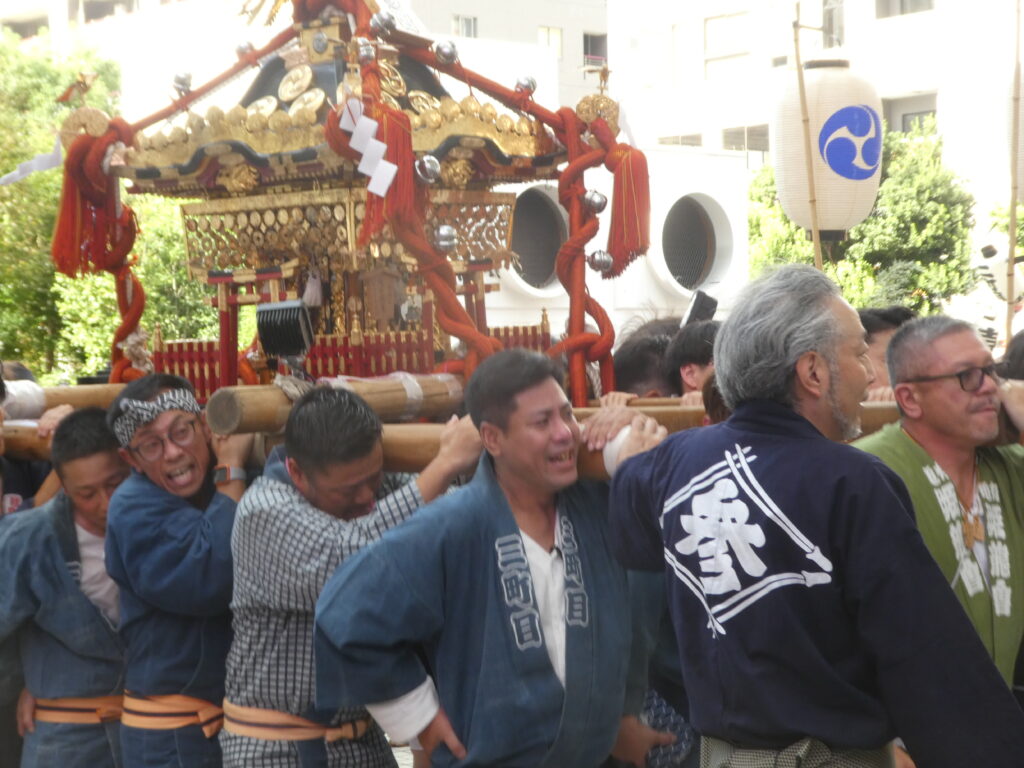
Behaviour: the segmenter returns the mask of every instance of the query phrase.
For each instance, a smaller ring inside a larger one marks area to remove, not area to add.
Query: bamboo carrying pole
[[[810,124],[803,70],[800,52],[800,3],[796,2],[795,19],[793,23],[794,53],[800,99],[805,163],[808,185],[808,200],[812,226],[811,232],[814,250],[815,267],[819,270],[823,270],[822,247],[818,222],[817,204],[814,171],[814,161],[811,147]]]
[[[1013,88],[1011,120],[1011,197],[1009,211],[1007,273],[1007,291],[1006,340],[1007,346],[1014,335],[1012,331],[1015,303],[1015,266],[1017,231],[1017,203],[1019,195],[1019,163],[1018,156],[1020,149],[1020,112],[1021,66],[1020,61],[1021,36],[1020,32],[1021,20],[1020,0],[1017,0],[1015,18],[1015,62],[1013,80]]]

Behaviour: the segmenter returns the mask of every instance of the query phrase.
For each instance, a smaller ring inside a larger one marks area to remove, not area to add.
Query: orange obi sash
[[[126,692],[123,705],[122,724],[129,727],[154,730],[172,730],[193,725],[199,725],[207,738],[213,738],[221,729],[223,722],[223,712],[221,708],[204,700],[183,695],[158,695],[138,697]]]
[[[225,699],[223,703],[224,721],[224,728],[228,733],[264,740],[304,741],[318,739],[332,742],[344,739],[353,740],[361,738],[367,731],[372,721],[370,717],[344,723],[337,726],[326,726],[295,715],[274,710],[248,707],[236,705]]]
[[[35,720],[50,723],[97,724],[119,720],[122,715],[122,695],[112,695],[111,696],[89,697],[42,698],[36,699]]]

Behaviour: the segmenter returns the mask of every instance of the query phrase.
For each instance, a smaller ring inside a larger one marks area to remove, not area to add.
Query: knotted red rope
[[[570,232],[556,259],[556,274],[570,297],[569,327],[565,338],[549,350],[550,355],[568,354],[570,378],[570,398],[576,407],[584,406],[588,400],[586,362],[599,361],[603,391],[611,391],[614,387],[614,375],[610,354],[615,331],[603,308],[589,295],[586,285],[586,265],[584,248],[597,232],[599,225],[596,215],[583,205],[582,198],[586,191],[583,181],[583,172],[603,163],[605,151],[590,149],[582,139],[583,125],[572,109],[564,106],[558,113],[561,125],[558,137],[568,151],[569,163],[559,176],[559,200],[569,212]],[[585,333],[585,314],[589,314],[598,325],[598,334]]]
[[[361,65],[362,97],[365,113],[379,123],[376,138],[387,145],[384,159],[398,166],[396,175],[384,198],[371,194],[367,195],[366,212],[359,231],[358,245],[363,247],[389,223],[396,237],[417,260],[418,270],[435,297],[438,323],[442,330],[464,342],[467,347],[466,360],[455,366],[447,364],[447,370],[456,370],[468,377],[482,359],[502,348],[501,342],[480,332],[456,295],[455,274],[443,253],[437,250],[425,235],[425,209],[428,197],[425,187],[417,183],[414,168],[416,157],[412,147],[412,134],[409,116],[384,104],[381,99],[380,70],[376,60]],[[373,37],[369,27],[370,13],[365,3],[358,0],[301,0],[295,3],[295,21],[314,19],[330,4],[356,17],[356,36]],[[338,154],[358,163],[360,155],[350,147],[350,137],[340,128],[339,120],[344,103],[329,112],[325,134],[328,145]]]
[[[110,381],[117,382],[130,380],[144,374],[135,370],[119,346],[138,326],[145,304],[145,295],[141,284],[132,272],[128,257],[134,244],[138,230],[134,214],[129,206],[119,204],[119,180],[110,177],[103,166],[114,143],[132,144],[133,130],[123,119],[114,118],[102,136],[81,135],[75,139],[65,161],[61,203],[51,248],[52,257],[57,270],[69,276],[106,271],[115,276],[118,307],[122,320],[115,334],[111,350],[112,371]]]

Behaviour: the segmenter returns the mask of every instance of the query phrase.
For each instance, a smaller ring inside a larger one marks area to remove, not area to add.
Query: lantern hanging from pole
[[[883,131],[881,117],[881,101],[872,85],[851,72],[847,60],[821,60],[804,63],[804,75],[819,228],[823,240],[842,240],[848,230],[865,219],[873,209],[880,181]],[[786,91],[776,110],[772,141],[778,197],[787,216],[802,229],[811,230],[811,205],[808,187],[799,87],[795,81]]]
[[[972,258],[972,264],[978,277],[985,282],[997,297],[1003,301],[1011,300],[1008,294],[1007,264],[1008,254],[991,245],[987,245],[980,249],[980,258]],[[1015,266],[1013,303],[1019,301],[1024,293],[1024,277],[1019,266]],[[997,236],[994,231],[992,235]]]

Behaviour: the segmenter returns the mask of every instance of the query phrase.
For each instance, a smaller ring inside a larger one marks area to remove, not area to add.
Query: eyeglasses
[[[166,435],[147,438],[135,446],[129,448],[134,451],[142,458],[148,461],[156,461],[163,456],[165,449],[165,441],[169,441],[179,447],[184,448],[190,446],[195,440],[197,420],[193,419],[177,423],[170,429]]]
[[[981,388],[985,375],[997,383],[1003,370],[1003,366],[996,364],[991,364],[983,367],[970,367],[955,373],[939,375],[917,377],[903,380],[907,383],[914,383],[934,381],[950,378],[958,379],[961,390],[971,393]]]

